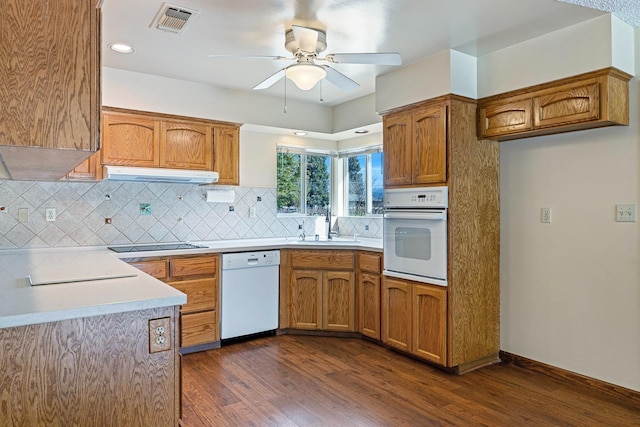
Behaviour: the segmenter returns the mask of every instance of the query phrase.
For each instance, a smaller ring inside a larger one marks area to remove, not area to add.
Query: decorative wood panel
[[[182,314],[181,319],[181,347],[187,347],[220,341],[217,317],[217,311],[212,310],[198,313],[188,314]]]
[[[168,121],[161,121],[160,126],[159,167],[166,168],[197,170],[213,170],[213,157],[212,153],[213,145],[213,131],[212,126],[178,121],[174,122]]]
[[[320,329],[322,324],[322,301],[321,297],[322,293],[322,272],[311,270],[294,270],[291,274],[290,292],[291,298],[291,327],[299,329],[309,329],[313,330]]]
[[[446,178],[447,124],[447,108],[445,104],[436,104],[413,111],[413,145],[412,154],[413,158],[412,179],[412,184],[421,184],[444,183]]]
[[[408,282],[384,276],[382,284],[382,341],[391,346],[407,352],[411,351],[412,318],[411,311],[412,307],[411,300],[411,286]]]
[[[440,288],[433,286],[428,286],[415,284],[413,290],[413,353],[417,356],[441,365],[446,365],[446,349],[447,337],[446,333],[447,315],[447,293],[446,288]]]
[[[499,148],[497,142],[488,140],[477,141],[475,125],[476,102],[452,98],[451,103],[451,122],[453,126],[450,138],[448,228],[449,232],[448,249],[449,270],[448,303],[449,318],[448,327],[448,366],[457,366],[497,355],[499,348],[499,243],[500,239],[499,212]]]
[[[379,340],[381,339],[380,328],[380,319],[381,279],[379,274],[360,273],[358,281],[358,298],[359,332],[363,335]]]
[[[396,114],[383,117],[383,141],[384,161],[384,171],[383,176],[384,182],[384,186],[394,186],[410,184],[412,173],[412,141],[413,137],[411,116],[406,114]]]
[[[159,121],[149,117],[141,115],[117,113],[103,113],[103,132],[102,163],[106,165],[122,165],[148,167],[159,167],[159,152]]]
[[[223,185],[239,185],[239,160],[240,156],[239,149],[239,129],[236,127],[223,127],[217,126],[215,130],[213,147],[214,171],[218,172],[219,176],[218,184]]]
[[[354,270],[354,255],[352,251],[334,250],[295,250],[290,252],[290,260],[292,268],[320,269],[343,270]]]
[[[324,271],[322,275],[322,329],[327,330],[349,332],[355,331],[355,281],[353,272],[339,271]]]
[[[137,425],[176,426],[178,422],[179,389],[176,380],[179,369],[179,361],[176,348],[167,351],[149,354],[149,319],[171,317],[172,342],[177,342],[175,331],[177,311],[174,307],[167,307],[17,327],[0,329],[0,424],[12,426],[132,426]]]

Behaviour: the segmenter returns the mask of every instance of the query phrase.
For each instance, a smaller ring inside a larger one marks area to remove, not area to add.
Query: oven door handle
[[[404,211],[396,211],[392,212],[388,212],[384,213],[384,219],[399,219],[422,220],[430,220],[439,221],[446,220],[446,215],[444,211],[440,212],[426,212]]]

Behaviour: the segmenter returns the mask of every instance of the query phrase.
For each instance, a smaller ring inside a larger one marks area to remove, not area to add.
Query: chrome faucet
[[[301,225],[300,223],[298,226],[298,229],[302,231],[301,232],[299,236],[299,240],[304,241],[306,238],[306,236],[303,225],[304,225],[304,219]]]

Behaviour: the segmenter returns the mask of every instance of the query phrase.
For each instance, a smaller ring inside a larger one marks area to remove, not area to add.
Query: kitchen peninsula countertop
[[[58,269],[52,273],[59,277],[66,275],[70,278],[74,278],[74,272],[91,264],[103,262],[112,264],[114,260],[112,252],[106,249],[84,248],[62,248],[56,249],[14,250],[0,251],[0,328],[4,328],[115,313],[186,304],[186,295],[122,262],[117,261],[117,269],[111,271],[115,274],[125,275],[129,274],[133,276],[96,280],[82,280],[70,283],[59,283],[31,286],[29,276],[38,268],[34,265],[50,264],[53,257]]]
[[[0,328],[12,327],[84,317],[184,304],[187,295],[117,259],[146,257],[238,252],[293,248],[300,249],[330,249],[382,251],[382,239],[339,237],[332,241],[315,241],[313,235],[303,241],[293,237],[285,238],[246,239],[199,242],[191,242],[204,248],[160,251],[143,251],[124,253],[116,253],[104,247],[56,248],[40,249],[0,250]],[[29,278],[43,264],[47,264],[57,278],[81,281],[31,286]],[[77,272],[95,265],[97,270],[104,273],[103,263],[113,264],[114,259],[118,261],[109,272],[122,275],[133,274],[133,276],[95,280],[81,280],[83,276]]]

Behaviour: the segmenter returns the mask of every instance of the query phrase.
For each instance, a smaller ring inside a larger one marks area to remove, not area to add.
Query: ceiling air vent
[[[179,6],[172,5],[164,3],[157,14],[152,23],[151,27],[174,33],[181,33],[193,19],[193,18],[198,12],[194,10]]]

